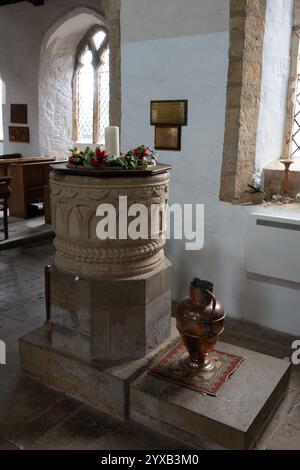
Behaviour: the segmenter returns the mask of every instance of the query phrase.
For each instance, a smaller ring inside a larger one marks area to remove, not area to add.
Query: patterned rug
[[[215,363],[215,368],[211,371],[203,373],[192,371],[183,364],[183,360],[187,355],[186,349],[180,338],[171,348],[149,371],[149,373],[160,378],[164,379],[194,390],[200,393],[217,397],[227,381],[227,380],[237,369],[244,360],[243,358],[235,355],[220,351],[214,350],[210,355],[211,360]]]

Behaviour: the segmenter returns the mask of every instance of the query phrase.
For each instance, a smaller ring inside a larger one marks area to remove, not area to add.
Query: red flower
[[[100,148],[96,148],[95,155],[95,156],[91,161],[91,163],[95,166],[107,165],[106,164],[106,159],[108,156],[105,151],[106,150],[101,150]],[[94,162],[92,163],[93,160],[95,160],[95,165]]]
[[[96,167],[100,166],[100,164],[97,158],[95,158],[95,157],[91,159],[90,162],[92,166]]]
[[[133,149],[133,153],[136,158],[141,159],[141,158],[149,156],[147,149],[142,147],[137,147],[139,148]]]

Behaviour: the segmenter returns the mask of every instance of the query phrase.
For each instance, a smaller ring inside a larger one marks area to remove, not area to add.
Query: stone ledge
[[[6,250],[26,246],[35,244],[50,240],[54,238],[55,234],[50,225],[46,229],[39,232],[22,236],[15,238],[11,238],[7,240],[1,240],[0,245],[0,250]]]
[[[152,361],[169,347],[177,333],[174,324],[171,337],[166,340],[160,347],[153,350],[143,358],[131,361],[91,361],[78,358],[54,348],[51,341],[51,325],[44,326],[19,339],[19,347],[21,367],[22,372],[34,379],[48,386],[64,392],[69,396],[123,420],[128,419],[129,385],[148,368]]]

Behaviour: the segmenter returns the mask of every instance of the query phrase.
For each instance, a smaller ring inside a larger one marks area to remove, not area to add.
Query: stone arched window
[[[106,27],[97,25],[90,29],[80,42],[76,55],[73,82],[73,141],[86,144],[104,144],[104,129],[109,125],[110,93],[109,41],[109,33]]]
[[[291,59],[290,74],[288,86],[287,104],[286,111],[286,116],[285,137],[283,151],[283,158],[298,157],[300,156],[300,52],[299,47],[300,27],[299,22],[300,16],[295,7],[294,18],[294,23],[291,46]],[[300,0],[294,4],[300,6]]]

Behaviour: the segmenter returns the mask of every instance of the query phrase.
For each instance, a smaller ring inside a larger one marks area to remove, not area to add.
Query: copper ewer
[[[176,315],[177,328],[181,335],[183,342],[190,356],[184,359],[184,363],[188,368],[202,372],[209,371],[214,368],[214,364],[210,359],[209,353],[212,351],[219,337],[224,332],[224,322],[226,315],[224,308],[217,300],[213,293],[213,283],[195,278],[190,285],[190,296],[184,299],[179,304],[177,308]]]

